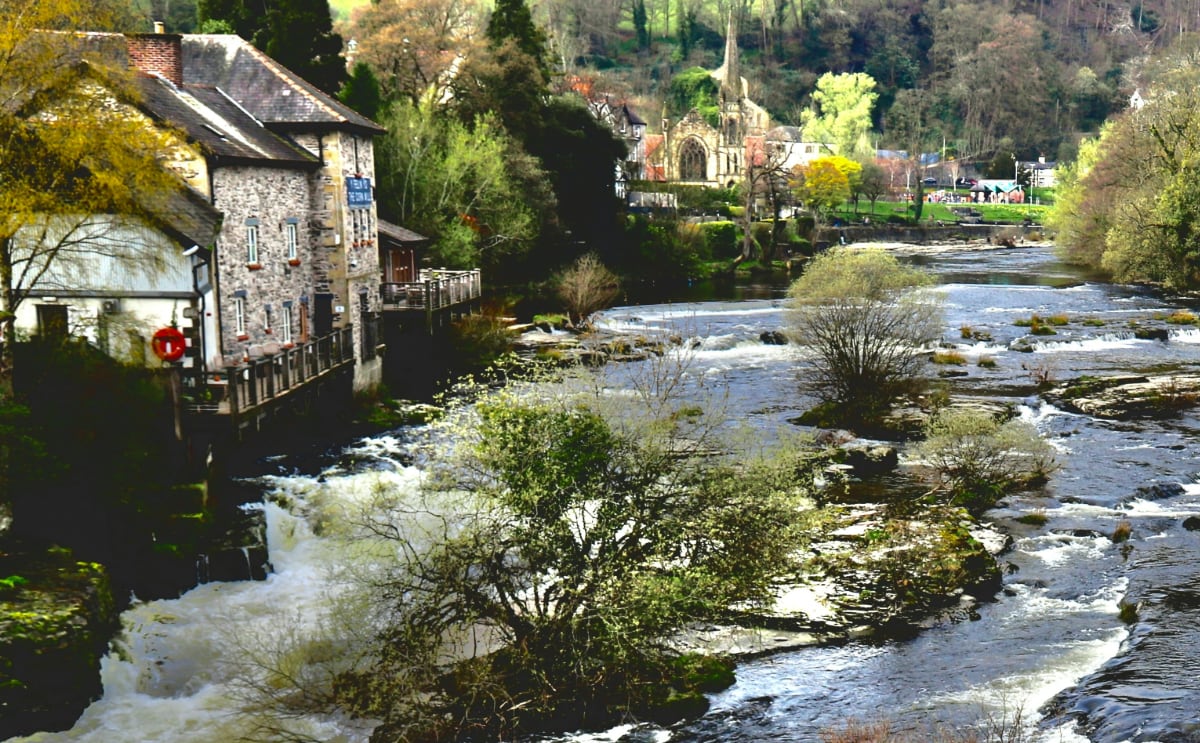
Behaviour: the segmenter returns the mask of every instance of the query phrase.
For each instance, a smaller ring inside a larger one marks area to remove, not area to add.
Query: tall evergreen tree
[[[212,29],[217,22],[224,22],[237,33],[286,67],[325,92],[336,95],[347,77],[342,52],[342,38],[333,31],[331,14],[327,0],[265,0],[262,8],[250,6],[247,0],[198,0],[197,14],[201,29]]]
[[[546,49],[547,39],[545,33],[534,23],[531,12],[524,0],[497,0],[496,5],[488,24],[486,34],[493,49],[502,46],[506,40],[513,40],[517,48],[537,61],[542,68],[546,69]]]
[[[338,94],[338,99],[359,113],[374,120],[381,107],[382,103],[382,97],[380,85],[370,66],[364,62],[359,61],[354,66],[347,80]]]

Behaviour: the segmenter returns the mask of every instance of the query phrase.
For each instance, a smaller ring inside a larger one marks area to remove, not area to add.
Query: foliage
[[[381,118],[388,131],[377,144],[376,154],[379,161],[380,205],[386,215],[433,239],[428,256],[437,265],[455,268],[494,268],[501,262],[526,251],[538,232],[537,214],[527,201],[520,182],[511,176],[514,164],[510,141],[492,117],[482,116],[470,127],[442,114],[428,100],[418,107],[400,100],[387,109]]]
[[[872,161],[862,165],[861,173],[857,181],[851,183],[853,194],[856,200],[859,194],[866,197],[870,201],[872,212],[878,199],[888,193],[889,187],[889,180],[887,172],[880,166]]]
[[[835,145],[835,152],[846,157],[858,155],[873,156],[874,147],[868,136],[872,126],[873,107],[877,98],[874,79],[864,73],[827,73],[818,79],[816,89],[812,95],[813,108],[802,112],[801,117],[804,141]]]
[[[1145,107],[1131,110],[1103,130],[1098,140],[1081,145],[1078,163],[1063,169],[1059,199],[1052,213],[1052,224],[1059,229],[1059,241],[1067,258],[1108,272],[1119,281],[1158,282],[1179,290],[1200,285],[1200,188],[1196,187],[1200,141],[1195,132],[1200,125],[1200,75],[1195,66],[1200,50],[1181,50],[1147,91]]]
[[[710,254],[715,258],[734,258],[742,249],[738,244],[738,226],[732,222],[701,222],[698,226],[704,236],[704,242],[707,246]]]
[[[788,322],[795,340],[811,351],[806,384],[825,402],[831,404],[842,419],[851,424],[873,422],[886,412],[896,397],[913,389],[926,362],[919,350],[941,335],[941,301],[927,292],[915,290],[928,285],[931,279],[919,270],[902,266],[894,257],[881,250],[834,249],[816,256],[789,289],[790,309]]]
[[[371,69],[365,62],[357,61],[338,95],[338,99],[359,113],[371,119],[376,117],[382,105],[382,98],[379,83]]]
[[[862,168],[858,163],[839,156],[817,158],[806,165],[798,165],[793,170],[791,185],[797,198],[803,201],[813,213],[815,218],[819,220],[824,212],[834,209],[849,199],[851,192],[851,176],[857,177]]]
[[[534,23],[529,7],[524,0],[497,0],[487,25],[486,35],[492,48],[497,48],[508,42],[513,42],[518,50],[536,61],[543,70],[547,70],[546,50],[547,38],[545,32]]]
[[[626,250],[619,260],[619,265],[623,274],[643,280],[674,280],[691,278],[699,275],[701,268],[700,264],[711,257],[711,252],[705,237],[699,226],[670,219],[650,219],[640,215],[627,218],[624,239]]]
[[[666,102],[666,112],[669,117],[676,120],[685,116],[692,108],[712,126],[719,126],[718,87],[708,70],[698,67],[694,67],[676,74],[671,80]]]
[[[774,456],[745,454],[739,466],[707,452],[711,442],[702,416],[622,406],[612,409],[597,389],[527,400],[511,389],[484,396],[454,458],[436,464],[420,504],[406,503],[400,493],[386,494],[369,525],[383,552],[398,556],[397,562],[371,590],[385,604],[381,654],[375,667],[346,680],[363,713],[382,720],[381,739],[418,739],[437,726],[442,734],[512,737],[542,729],[606,724],[626,711],[643,716],[687,692],[669,637],[689,624],[722,616],[733,603],[749,608],[771,600],[772,578],[788,566],[802,536],[796,512],[815,465],[795,450]]]
[[[155,128],[136,110],[137,96],[133,80],[125,67],[81,48],[74,35],[43,32],[52,29],[99,28],[121,18],[100,0],[38,0],[24,3],[22,13],[0,13],[0,216],[0,336],[13,340],[13,316],[36,283],[57,273],[94,268],[97,254],[117,260],[131,276],[155,274],[165,262],[158,243],[139,239],[149,225],[159,225],[167,218],[169,201],[183,183],[159,162],[171,143],[168,132]],[[0,371],[0,397],[8,392],[13,343],[4,343]]]
[[[574,264],[559,276],[557,282],[557,294],[563,300],[572,319],[576,325],[583,326],[589,325],[592,317],[596,312],[608,306],[619,293],[619,283],[616,275],[606,268],[595,254],[587,254],[577,259]]]
[[[1032,425],[1017,419],[1002,422],[990,413],[978,410],[950,408],[940,411],[929,423],[926,430],[927,439],[917,447],[917,455],[933,468],[940,482],[952,500],[977,514],[990,507],[1005,493],[1043,479],[1056,468],[1054,448],[1040,437]]]
[[[479,10],[471,0],[399,0],[395,2],[369,3],[356,11],[350,23],[348,34],[357,41],[356,60],[368,64],[378,78],[383,96],[389,100],[402,96],[415,104],[427,96],[440,101],[447,95],[452,79],[452,69],[464,59],[471,59],[481,52],[477,31]]]

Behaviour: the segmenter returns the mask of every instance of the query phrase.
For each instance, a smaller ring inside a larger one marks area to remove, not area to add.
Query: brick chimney
[[[129,55],[134,66],[143,72],[160,75],[178,86],[183,83],[181,35],[163,33],[163,23],[155,22],[155,33],[147,34],[127,34],[126,38]]]

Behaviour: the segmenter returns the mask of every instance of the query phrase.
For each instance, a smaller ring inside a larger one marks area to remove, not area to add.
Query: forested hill
[[[926,119],[928,142],[956,144],[964,157],[1007,148],[1026,158],[1071,159],[1077,132],[1094,132],[1108,113],[1125,107],[1135,86],[1140,58],[1200,26],[1200,3],[1196,0],[1158,0],[1141,4],[1093,0],[765,0],[760,4],[740,4],[740,44],[743,51],[743,73],[751,80],[752,96],[782,122],[796,124],[819,75],[825,72],[866,72],[876,80],[880,96],[875,112],[881,147],[904,147],[907,143],[889,139],[891,109],[898,98],[908,113],[918,107]],[[564,58],[594,71],[609,87],[623,88],[643,104],[650,122],[656,121],[664,82],[682,69],[697,65],[711,69],[720,64],[725,15],[733,2],[722,0],[682,3],[672,0],[584,0],[550,0],[541,4],[555,40],[567,39]],[[635,34],[634,18],[644,2],[646,34]],[[558,12],[546,12],[551,5],[565,6]]]
[[[563,73],[592,78],[592,88],[630,99],[653,128],[659,119],[670,80],[681,71],[697,66],[712,69],[720,65],[728,14],[737,15],[743,74],[750,79],[752,96],[781,123],[797,124],[818,76],[826,72],[866,72],[877,81],[876,127],[879,147],[910,147],[894,133],[913,126],[896,118],[919,116],[924,143],[946,144],[963,158],[1006,149],[1023,158],[1072,159],[1079,133],[1094,132],[1109,113],[1124,108],[1137,83],[1142,58],[1200,27],[1200,0],[1148,0],[1144,3],[1099,0],[762,0],[543,0],[532,4],[536,20],[544,27]],[[371,6],[373,14],[398,18],[482,19],[491,8],[488,0],[478,8],[473,0],[336,0],[334,12],[341,37],[361,41],[372,33],[400,33],[419,54],[422,39],[437,31],[432,24],[362,24],[351,21],[358,7]],[[170,31],[194,30],[194,0],[132,0],[147,17],[167,17]],[[263,0],[263,6],[308,3],[312,0]]]

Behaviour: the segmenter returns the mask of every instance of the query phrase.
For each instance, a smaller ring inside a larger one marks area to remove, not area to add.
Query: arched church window
[[[679,158],[679,178],[683,181],[701,181],[707,179],[707,155],[702,144],[694,139],[690,139],[681,144]]]

